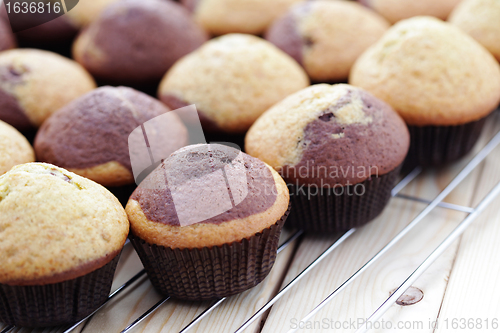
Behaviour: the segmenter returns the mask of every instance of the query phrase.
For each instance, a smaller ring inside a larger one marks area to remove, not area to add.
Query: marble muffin
[[[289,95],[309,85],[308,77],[302,68],[289,56],[270,43],[255,36],[240,34],[229,34],[209,41],[199,49],[183,58],[172,67],[161,81],[158,92],[159,98],[168,106],[173,109],[192,104],[196,105],[204,130],[213,132],[244,133],[259,116],[268,108]]]
[[[449,15],[456,5],[460,3],[463,0],[441,0],[437,1],[431,0],[420,0],[416,1],[410,0],[357,0],[361,3],[382,15],[391,23],[395,23],[401,20],[416,16],[420,16],[424,15],[431,16],[446,20]]]
[[[15,38],[9,25],[5,20],[0,17],[0,51],[11,49],[15,47],[16,47],[16,43]]]
[[[289,7],[304,0],[206,0],[180,0],[193,14],[194,19],[209,32],[214,35],[221,35],[231,33],[238,33],[259,34],[263,33],[270,24],[277,18],[286,12]]]
[[[304,2],[294,6],[283,16],[276,20],[266,33],[266,39],[274,44],[291,56],[304,67],[311,80],[317,82],[331,82],[346,81],[351,67],[355,61],[366,49],[377,41],[386,31],[389,27],[389,23],[379,15],[354,2],[325,0]]]
[[[41,163],[20,164],[0,177],[0,229],[2,233],[0,264],[0,322],[31,327],[61,325],[79,320],[98,308],[108,296],[119,255],[128,235],[129,225],[126,213],[115,197],[107,190],[94,182],[52,165]]]
[[[76,62],[51,52],[32,49],[14,49],[0,53],[0,119],[10,124],[21,131],[37,128],[54,112],[76,98],[90,91],[96,87],[94,80],[86,70]]]
[[[468,34],[476,40],[492,53],[499,62],[500,60],[500,2],[493,0],[467,0],[460,3],[451,14],[449,18],[449,22]]]
[[[57,165],[106,186],[120,186],[134,183],[134,178],[129,151],[129,143],[128,138],[132,131],[147,121],[171,111],[159,101],[143,93],[127,87],[111,87],[107,86],[98,88],[79,98],[61,109],[50,118],[40,129],[35,139],[34,147],[39,160]],[[172,152],[187,144],[188,138],[187,130],[178,116],[172,115],[171,122],[165,127],[158,128],[156,123],[152,123],[157,134],[154,140],[168,146]]]
[[[187,10],[173,1],[155,0],[136,1],[132,0],[123,0],[106,7],[99,17],[83,31],[74,42],[73,51],[74,58],[87,69],[97,78],[111,83],[132,84],[157,83],[171,66],[181,57],[195,50],[207,40],[207,35],[191,18]]]
[[[16,165],[35,161],[35,156],[34,151],[27,139],[13,127],[2,121],[0,121],[0,175],[4,174]]]
[[[126,208],[131,224],[131,240],[138,253],[155,288],[162,293],[181,299],[198,300],[224,297],[241,292],[254,286],[264,279],[274,264],[280,232],[289,210],[289,196],[287,186],[277,172],[261,161],[231,147],[217,144],[187,146],[175,152],[169,157],[143,181],[130,198]]]
[[[336,85],[318,84],[300,91],[288,97],[268,110],[252,125],[245,138],[245,148],[247,153],[262,160],[278,171],[290,186],[290,193],[293,209],[287,224],[315,232],[333,232],[347,229],[367,223],[379,214],[386,205],[409,147],[409,133],[403,120],[388,104],[378,99],[363,89],[343,84]]]
[[[440,165],[456,160],[470,151],[477,139],[485,119],[497,106],[500,100],[500,66],[493,56],[475,40],[452,25],[431,17],[417,17],[402,21],[393,26],[381,39],[358,58],[351,71],[349,81],[353,85],[361,87],[390,104],[403,118],[409,126],[412,134],[412,144],[409,155],[418,164],[432,166]]]

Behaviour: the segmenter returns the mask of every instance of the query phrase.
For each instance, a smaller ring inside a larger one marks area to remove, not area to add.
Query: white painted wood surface
[[[386,328],[391,325],[392,329],[377,329],[373,332],[500,332],[500,287],[497,282],[500,278],[500,199],[497,200],[472,226],[414,285],[425,293],[422,301],[410,306],[393,305],[378,324]],[[300,332],[353,332],[358,322],[372,313],[389,295],[449,233],[467,214],[441,208],[437,208],[389,252],[315,316],[310,322],[302,323],[302,327],[312,325],[312,329],[301,329]],[[284,332],[298,324],[299,320],[386,244],[424,208],[425,204],[394,197],[381,216],[357,232],[313,270],[272,308],[268,316],[258,320],[246,332]],[[269,277],[254,289],[230,298],[189,332],[232,332],[264,304],[279,290],[335,241],[336,237],[308,236],[281,252]],[[161,298],[145,277],[109,304],[90,320],[73,332],[86,333],[100,332],[113,333],[121,330]],[[475,206],[500,179],[500,148],[497,148],[445,201],[467,206]],[[196,303],[170,300],[132,332],[178,332],[208,306],[209,302]],[[473,154],[450,167],[425,173],[407,187],[402,193],[431,200],[441,191],[471,158]],[[124,250],[115,278],[114,289],[143,268],[131,246]],[[500,128],[500,115],[498,111],[490,120],[480,142],[475,149],[476,153]],[[62,329],[16,329],[12,332],[55,333]],[[474,324],[460,330],[463,319],[474,319]],[[438,318],[439,326],[434,330],[434,323]],[[399,330],[397,325],[407,325]],[[290,235],[287,231],[281,239]],[[495,317],[498,325],[494,330]]]

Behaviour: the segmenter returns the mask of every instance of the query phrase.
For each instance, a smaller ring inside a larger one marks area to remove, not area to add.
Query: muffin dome
[[[10,124],[20,130],[25,130],[38,127],[54,112],[74,99],[95,88],[95,83],[91,76],[76,62],[51,52],[32,49],[14,49],[0,53],[0,119]]]
[[[200,115],[200,119],[205,130],[239,133],[245,132],[256,119],[268,108],[290,94],[308,86],[309,82],[306,74],[294,60],[270,43],[254,36],[239,34],[231,34],[214,39],[208,42],[198,50],[184,57],[167,72],[160,85],[158,94],[160,99],[171,108],[177,108],[184,105],[195,104]]]
[[[127,139],[133,130],[147,121],[169,111],[162,103],[147,95],[130,88],[122,87],[101,87],[83,96],[64,107],[55,114],[42,126],[37,134],[34,145],[39,160],[57,165],[107,186],[117,186],[134,183]],[[158,124],[152,124],[158,136],[155,140],[159,140],[164,145],[171,146],[171,152],[187,144],[187,131],[182,122],[176,115],[172,114],[172,122],[166,127],[158,128]]]
[[[0,229],[2,233],[0,264],[0,284],[25,285],[57,283],[84,275],[108,263],[121,251],[128,234],[129,226],[125,212],[117,200],[103,187],[89,180],[52,165],[39,163],[30,163],[17,166],[0,177]]]
[[[419,17],[402,21],[395,25],[374,45],[367,50],[356,62],[352,69],[349,82],[367,90],[377,97],[389,103],[405,120],[408,124],[421,126],[430,125],[457,125],[479,120],[495,109],[500,100],[500,66],[493,57],[477,42],[454,26],[430,17]]]
[[[241,240],[249,237],[276,223],[288,209],[289,194],[286,185],[278,174],[263,162],[231,147],[217,144],[187,146],[177,151],[170,156],[142,182],[131,197],[126,208],[134,234],[149,243],[172,248],[198,248],[216,246]]]
[[[0,18],[0,51],[1,51],[13,48],[17,45],[16,44],[14,36],[7,22],[1,17]]]
[[[111,5],[105,9],[97,19],[82,32],[76,40],[73,49],[74,58],[92,73],[96,77],[110,82],[123,83],[148,83],[158,81],[165,73],[178,59],[199,47],[207,38],[206,33],[193,22],[187,10],[180,5],[171,1],[157,0],[146,0],[142,1],[124,0]]]
[[[274,44],[291,56],[304,67],[312,81],[338,81],[347,79],[351,67],[355,61],[368,47],[376,42],[389,27],[388,22],[378,15],[354,2],[325,0],[319,0],[311,2],[305,2],[294,6],[283,16],[272,24],[266,35],[266,39]]]
[[[423,15],[433,16],[445,20],[456,5],[463,0],[441,0],[437,1],[433,0],[420,0],[416,1],[412,0],[357,0],[361,3],[374,10],[386,18],[389,22],[394,23],[401,20],[416,16]]]
[[[2,121],[0,121],[0,175],[4,174],[16,165],[35,161],[35,157],[33,149],[26,138],[13,127]]]
[[[272,23],[272,21],[284,13],[290,6],[304,0],[204,0],[182,0],[183,4],[192,11],[195,20],[208,31],[212,34],[217,35],[232,33],[237,33],[260,34]]]
[[[383,175],[395,169],[403,162],[409,148],[409,133],[403,121],[391,107],[362,89],[343,84],[335,85],[320,84],[309,87],[288,97],[265,112],[248,131],[245,140],[245,148],[247,152],[274,167],[288,182],[302,184],[323,186],[350,185],[360,183],[374,175]]]
[[[458,27],[463,31],[470,35],[487,49],[500,61],[500,2],[495,0],[467,0],[461,2],[454,10],[450,16],[449,22]]]

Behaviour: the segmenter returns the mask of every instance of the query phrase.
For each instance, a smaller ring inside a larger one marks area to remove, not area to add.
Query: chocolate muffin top
[[[0,283],[11,285],[36,285],[56,283],[82,276],[103,266],[114,258],[122,248],[128,235],[129,225],[125,212],[116,198],[103,187],[87,179],[52,165],[40,163],[29,163],[17,166],[0,177],[0,254]]]
[[[162,101],[172,108],[187,104],[195,104],[200,114],[200,119],[205,129],[236,133],[241,133],[247,130],[254,121],[268,108],[288,95],[309,85],[307,75],[293,59],[270,43],[255,36],[240,34],[231,34],[211,40],[198,50],[188,55],[175,64],[163,79],[160,85],[158,95]]]
[[[272,24],[266,35],[266,39],[274,44],[291,56],[304,67],[312,81],[334,82],[347,79],[351,67],[355,61],[368,47],[376,42],[389,27],[389,23],[379,15],[354,2],[325,0],[305,2],[293,6],[287,13]]]
[[[244,1],[240,0],[182,0],[182,3],[193,12],[194,19],[209,32],[214,35],[221,35],[231,33],[237,33],[260,34],[277,18],[286,12],[289,7],[294,4],[305,0],[248,0]]]
[[[175,2],[160,0],[123,0],[106,7],[99,17],[82,32],[76,40],[73,47],[74,58],[92,73],[96,77],[110,82],[121,83],[148,83],[158,81],[165,73],[178,59],[196,49],[208,39],[205,32],[193,22],[187,10]]]
[[[449,18],[450,23],[458,27],[463,31],[470,35],[487,49],[500,61],[500,2],[496,0],[464,0],[454,9]]]
[[[35,161],[35,157],[33,149],[26,138],[14,128],[8,124],[0,120],[0,175],[4,174],[16,165]]]
[[[127,87],[111,87],[107,86],[96,89],[65,106],[46,121],[37,134],[34,146],[39,160],[57,165],[107,186],[116,186],[134,183],[129,152],[129,143],[128,139],[133,130],[149,120],[166,113],[170,110],[157,100],[143,93]],[[169,124],[162,124],[151,123],[152,129],[156,134],[154,141],[170,147],[172,152],[188,143],[187,130],[180,119],[174,113]]]
[[[10,27],[6,21],[2,18],[0,16],[0,51],[6,50],[9,49],[16,47],[16,42],[14,36]]]
[[[349,82],[353,85],[361,87],[388,103],[411,125],[424,126],[428,125],[441,126],[460,125],[483,118],[496,108],[500,100],[500,66],[493,56],[482,46],[473,39],[452,25],[431,17],[417,17],[402,21],[391,27],[381,39],[358,58],[351,71]]]
[[[377,12],[386,18],[391,24],[401,20],[416,16],[423,15],[433,16],[445,20],[456,5],[463,0],[417,0],[419,1],[411,0],[357,0],[361,3]]]
[[[0,53],[0,119],[10,124],[20,130],[24,130],[38,127],[54,112],[71,101],[96,87],[94,80],[78,63],[54,53],[46,51],[31,49],[15,49],[6,51]]]
[[[261,161],[231,147],[216,144],[187,146],[175,152],[169,157],[143,181],[132,195],[126,207],[132,230],[137,236],[149,243],[175,248],[198,248],[216,246],[248,238],[276,223],[287,211],[289,199],[288,189],[280,176],[271,168]]]
[[[265,112],[248,131],[245,140],[245,148],[247,152],[274,167],[289,183],[301,185],[316,185],[322,187],[340,185],[351,185],[359,183],[373,176],[383,175],[393,170],[403,162],[409,147],[409,132],[404,122],[390,106],[362,89],[343,84],[335,85],[319,84],[307,88],[288,97]]]

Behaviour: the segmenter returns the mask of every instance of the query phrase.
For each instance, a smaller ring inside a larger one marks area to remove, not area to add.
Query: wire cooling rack
[[[500,192],[500,182],[494,187],[476,207],[461,206],[443,201],[461,182],[477,168],[500,143],[500,130],[493,137],[436,197],[432,200],[402,194],[401,191],[420,175],[423,170],[416,168],[404,177],[392,190],[392,196],[407,200],[423,203],[427,206],[404,228],[368,261],[313,308],[309,312],[301,321],[305,322],[313,317],[332,300],[371,266],[380,259],[437,207],[460,212],[468,215],[442,242],[400,285],[372,314],[356,332],[365,332],[370,328],[370,324],[379,319],[435,260],[455,241],[492,201]],[[351,236],[356,233],[358,229],[353,228],[342,235],[322,253],[282,288],[271,298],[248,318],[233,332],[238,333],[242,332],[268,312],[271,307],[286,294],[301,280]],[[102,306],[89,316],[69,327],[60,329],[61,332],[67,333],[72,332],[97,313],[108,303],[119,296],[127,293],[131,288],[145,278],[146,274],[144,270],[140,270],[131,278],[113,292]],[[170,300],[170,297],[164,297],[146,311],[132,321],[121,333],[133,332],[139,324]],[[179,332],[184,333],[189,331],[204,318],[226,301],[226,297],[214,301],[209,305],[187,325]],[[295,243],[295,241],[305,234],[300,230],[295,232],[279,246],[278,253]],[[12,331],[17,327],[7,326],[2,329],[0,333],[7,333]],[[293,332],[299,327],[288,329],[288,332]],[[287,332],[287,327],[282,330]]]

